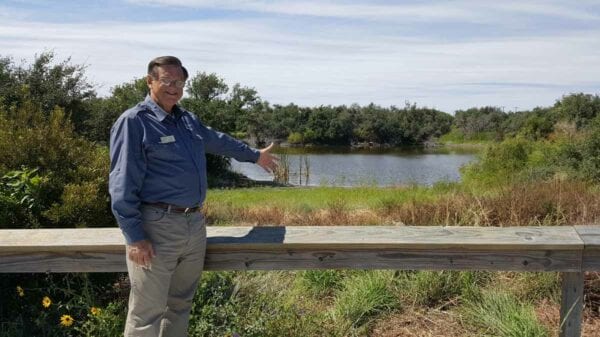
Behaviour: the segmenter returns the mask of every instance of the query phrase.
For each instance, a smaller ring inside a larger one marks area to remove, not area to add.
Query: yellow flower
[[[42,304],[44,308],[49,308],[52,303],[51,299],[47,296],[44,296],[42,300]]]
[[[101,309],[96,307],[91,307],[90,310],[91,314],[95,316],[99,315],[101,311]]]
[[[67,327],[71,326],[74,322],[74,319],[69,315],[62,315],[60,319],[60,324],[66,327]]]
[[[18,286],[17,285],[16,290],[17,292],[19,297],[23,297],[25,295],[24,293],[24,289],[22,287]]]

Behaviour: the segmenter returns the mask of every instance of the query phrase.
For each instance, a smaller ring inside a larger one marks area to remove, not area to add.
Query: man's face
[[[151,98],[164,110],[169,113],[173,107],[181,98],[183,94],[183,87],[179,87],[177,84],[181,81],[185,81],[183,71],[179,66],[173,65],[163,65],[155,68],[154,76],[150,75],[147,76],[147,82],[150,89]]]

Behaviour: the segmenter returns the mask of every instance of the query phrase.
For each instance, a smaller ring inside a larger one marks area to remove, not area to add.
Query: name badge
[[[166,144],[175,142],[175,137],[172,135],[168,136],[165,136],[160,138],[161,142],[161,144]]]

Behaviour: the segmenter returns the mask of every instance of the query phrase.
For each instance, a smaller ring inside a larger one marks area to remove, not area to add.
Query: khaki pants
[[[151,268],[145,269],[126,258],[131,287],[128,314],[125,329],[125,337],[178,337],[187,336],[188,324],[192,302],[203,267],[206,247],[206,227],[201,213],[197,212],[187,214],[179,213],[167,213],[163,210],[150,206],[141,206],[143,226],[153,246],[156,256],[152,259]]]

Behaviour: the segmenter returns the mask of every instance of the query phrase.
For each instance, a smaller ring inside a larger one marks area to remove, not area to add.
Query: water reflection
[[[466,150],[445,149],[358,149],[325,147],[327,148],[293,148],[279,149],[275,152],[285,153],[289,162],[290,172],[290,183],[314,186],[390,186],[411,184],[430,185],[440,181],[460,181],[459,167],[475,159],[475,152]],[[256,165],[249,163],[242,163],[232,160],[232,168],[237,171],[255,180],[272,180],[272,177]],[[307,183],[304,174],[305,159],[309,161],[310,175]],[[301,164],[303,173],[299,175]]]

